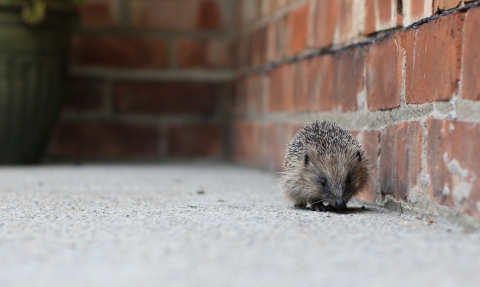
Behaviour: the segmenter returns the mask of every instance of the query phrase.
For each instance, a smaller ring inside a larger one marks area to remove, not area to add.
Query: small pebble
[[[197,194],[201,195],[205,194],[205,191],[203,190],[199,190],[198,189]]]
[[[435,221],[431,219],[428,219],[427,221],[428,225],[430,225],[434,223],[435,223]]]
[[[189,207],[193,208],[197,208],[197,206],[195,205],[189,205]]]
[[[218,199],[220,200],[217,200],[217,202],[224,202],[226,201],[222,199]]]

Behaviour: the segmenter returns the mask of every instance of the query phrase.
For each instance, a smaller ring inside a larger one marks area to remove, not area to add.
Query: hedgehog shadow
[[[374,210],[364,207],[348,207],[347,209],[343,210],[334,210],[334,209],[327,211],[329,212],[339,214],[362,214],[372,212],[374,212]]]
[[[371,208],[363,207],[348,207],[347,209],[343,210],[330,209],[327,211],[322,211],[322,213],[326,213],[345,214],[347,215],[352,214],[358,214],[373,213],[378,212],[378,211]],[[314,211],[309,208],[311,207],[305,208],[299,208],[291,207],[294,209],[299,210],[303,210],[317,213],[319,211]]]

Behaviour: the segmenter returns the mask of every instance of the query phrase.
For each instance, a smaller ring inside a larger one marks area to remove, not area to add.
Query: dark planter
[[[29,26],[21,20],[21,7],[9,5],[0,5],[0,164],[27,164],[36,163],[40,160],[49,141],[51,130],[58,116],[60,105],[65,89],[67,50],[71,24],[75,17],[73,10],[61,9],[49,9],[47,19],[39,25]]]

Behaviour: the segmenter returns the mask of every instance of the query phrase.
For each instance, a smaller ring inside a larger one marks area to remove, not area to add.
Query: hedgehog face
[[[365,187],[368,177],[368,172],[362,152],[357,147],[347,148],[344,152],[332,154],[323,154],[314,147],[310,146],[306,150],[303,163],[305,185],[310,188],[310,194],[314,195],[332,207],[339,209],[345,209],[348,201]]]

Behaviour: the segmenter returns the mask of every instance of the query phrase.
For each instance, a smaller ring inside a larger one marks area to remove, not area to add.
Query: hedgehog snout
[[[338,183],[332,190],[330,202],[330,206],[331,206],[338,210],[344,210],[346,209],[346,205],[349,199],[348,195],[346,191],[346,187],[343,183]]]
[[[346,208],[346,203],[344,199],[336,199],[335,202],[335,208],[339,210],[345,210]]]

